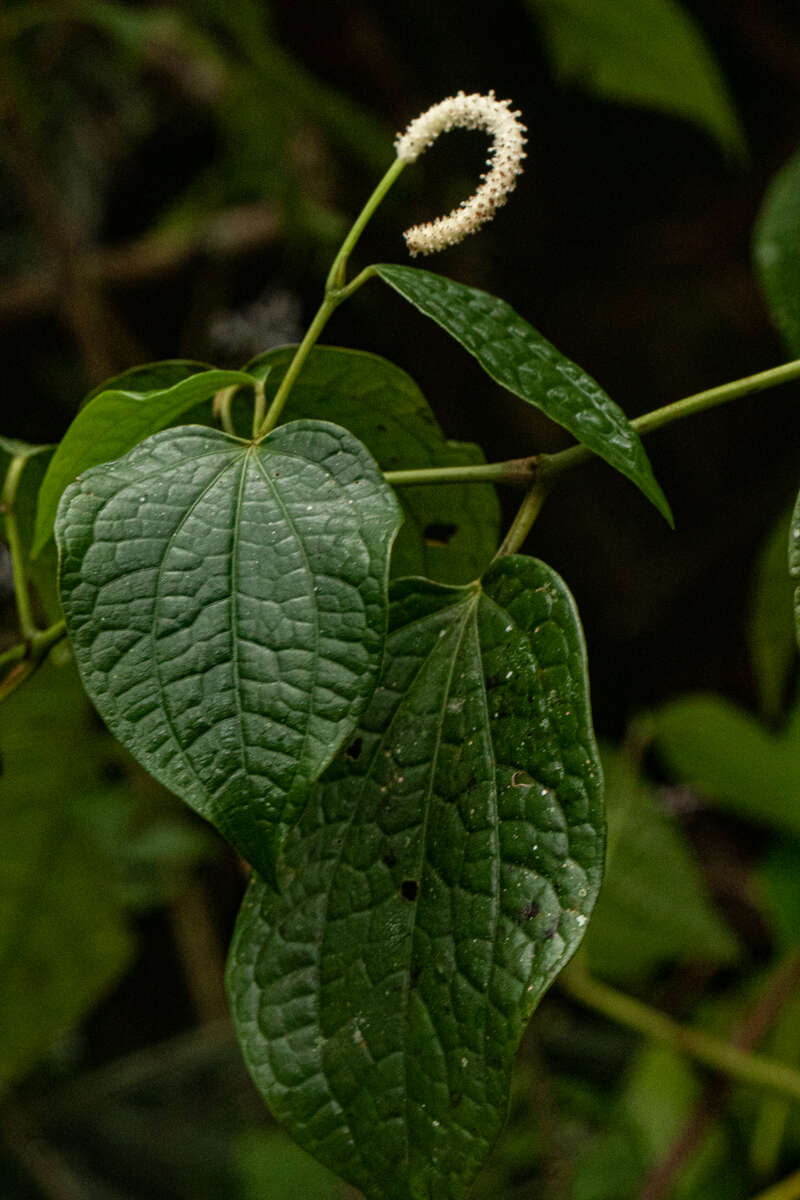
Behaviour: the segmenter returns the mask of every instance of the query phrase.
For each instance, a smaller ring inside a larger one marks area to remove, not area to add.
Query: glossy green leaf
[[[384,470],[479,463],[486,460],[476,445],[446,440],[423,394],[411,378],[393,363],[372,354],[334,347],[316,346],[311,353],[291,393],[285,411],[286,418],[307,417],[330,420],[346,427],[366,445]],[[399,488],[397,495],[406,516],[392,554],[392,576],[423,575],[445,583],[467,583],[482,574],[499,544],[499,506],[493,485],[450,484]],[[245,368],[258,378],[270,369],[267,394],[274,395],[294,352],[292,347],[268,351]]]
[[[443,327],[472,354],[491,377],[514,394],[541,410],[604,460],[634,482],[671,524],[673,518],[667,501],[653,474],[644,446],[623,412],[591,377],[564,356],[503,301],[487,293],[430,272],[407,266],[380,264],[375,267],[377,274],[421,311]]]
[[[559,79],[606,99],[656,109],[691,121],[711,134],[729,155],[741,157],[746,149],[744,136],[719,67],[694,19],[674,0],[527,0],[536,17]]]
[[[798,645],[800,649],[800,493],[798,495],[791,521],[789,536],[789,568],[790,574],[797,584],[795,592],[795,623]]]
[[[600,883],[604,844],[601,773],[592,735],[582,634],[572,599],[558,576],[540,561],[513,556],[495,563],[481,583],[457,590],[414,579],[395,583],[383,675],[358,731],[313,792],[307,809],[286,842],[277,895],[256,879],[246,895],[234,937],[227,976],[237,1029],[249,1069],[276,1116],[300,1143],[374,1200],[465,1197],[505,1118],[511,1060],[531,1011],[580,941]]]
[[[62,605],[85,687],[111,729],[151,773],[213,823],[263,873],[270,876],[281,839],[305,803],[307,790],[347,737],[372,692],[380,662],[386,617],[385,590],[391,544],[400,520],[394,496],[365,448],[342,428],[315,420],[280,426],[257,446],[202,427],[177,428],[151,437],[120,460],[87,471],[64,494],[57,520]]]
[[[176,359],[168,359],[149,363],[136,365],[97,385],[88,392],[82,403],[82,408],[97,396],[108,391],[130,391],[138,393],[167,390],[184,380],[201,373],[215,369],[208,364],[194,360]]]
[[[700,791],[711,804],[789,834],[800,835],[800,744],[796,729],[788,728],[784,733],[772,734],[751,716],[720,697],[709,695],[697,695],[677,699],[652,715],[653,729],[659,753],[680,781]]]
[[[671,816],[657,807],[650,788],[636,773],[622,754],[603,756],[608,818],[608,856],[605,880],[586,936],[585,949],[592,972],[622,983],[645,979],[666,963],[688,957],[724,963],[736,958],[737,942],[709,903],[698,866]]]
[[[183,364],[156,364],[135,370],[141,374],[143,390],[115,388],[99,392],[79,411],[54,454],[41,488],[37,514],[33,554],[38,554],[51,536],[58,504],[65,488],[88,468],[120,457],[150,435],[168,426],[220,389],[238,384],[252,384],[252,377],[243,372],[233,371],[205,370],[180,379],[167,387],[152,391],[146,386],[161,374],[160,368],[174,365],[176,371],[183,375]],[[135,371],[122,378],[128,383]]]
[[[754,229],[753,250],[756,268],[773,320],[792,356],[800,355],[800,153],[796,153],[774,178],[767,191]]]
[[[770,532],[763,546],[756,566],[748,631],[749,648],[763,716],[770,721],[776,721],[783,712],[787,682],[797,655],[793,616],[793,590],[786,563],[791,514],[786,512]]]
[[[109,862],[94,841],[75,804],[84,792],[101,786],[105,770],[112,757],[97,735],[91,712],[73,666],[57,668],[50,662],[27,684],[8,698],[2,707],[0,803],[0,939],[0,1089],[29,1069],[98,1002],[124,969],[133,951],[124,913],[108,885]]]

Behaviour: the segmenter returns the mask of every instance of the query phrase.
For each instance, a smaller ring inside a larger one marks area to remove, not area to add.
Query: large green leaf
[[[772,317],[792,355],[800,355],[800,153],[796,153],[775,177],[768,188],[754,229],[753,250],[759,277]]]
[[[119,461],[89,470],[65,492],[57,518],[62,603],[85,687],[112,730],[152,774],[215,824],[261,872],[270,875],[282,836],[303,807],[308,789],[351,731],[375,685],[385,631],[387,563],[400,516],[393,495],[366,449],[344,429],[323,422],[303,421],[281,426],[256,446],[203,427],[184,427],[156,434]]]
[[[535,14],[560,79],[611,100],[653,108],[687,119],[710,132],[729,155],[742,156],[745,146],[744,136],[719,68],[697,25],[675,0],[528,0],[528,5]]]
[[[334,421],[348,429],[366,445],[384,470],[485,462],[482,451],[472,444],[446,440],[422,392],[406,373],[383,357],[337,347],[314,347],[291,393],[285,412],[288,418],[302,416]],[[392,554],[392,575],[423,575],[445,583],[466,583],[483,573],[499,542],[499,506],[492,485],[450,484],[446,485],[403,487],[397,493],[406,517]],[[275,392],[293,355],[293,347],[271,350],[246,366],[246,370],[259,378],[269,369],[268,394]]]
[[[9,697],[2,707],[3,772],[0,789],[0,963],[0,1090],[47,1054],[57,1039],[67,1033],[103,995],[126,966],[133,948],[124,915],[108,882],[110,863],[91,836],[77,806],[83,793],[102,787],[104,772],[113,759],[93,727],[91,708],[81,689],[74,666],[57,668],[49,662],[32,681]]]
[[[39,553],[51,536],[59,500],[67,485],[92,466],[118,458],[150,435],[168,426],[220,389],[239,384],[253,384],[252,376],[236,371],[204,370],[186,378],[182,362],[141,367],[114,382],[133,382],[132,376],[141,375],[140,390],[115,388],[97,392],[79,412],[66,432],[51,461],[40,491],[33,550],[34,555]],[[176,381],[152,391],[149,385],[163,376],[167,367],[173,367],[178,377]]]
[[[489,375],[508,390],[538,408],[612,466],[633,481],[671,524],[672,518],[668,502],[653,475],[644,447],[624,413],[591,377],[564,356],[505,302],[483,291],[418,268],[381,263],[375,267],[377,274],[421,311],[442,326],[474,356]]]
[[[657,747],[679,780],[699,789],[712,804],[794,835],[800,834],[800,746],[796,728],[774,735],[751,716],[720,697],[709,695],[694,695],[673,701],[651,716]]]
[[[604,754],[609,840],[606,876],[586,938],[585,949],[592,971],[625,984],[648,977],[664,963],[689,956],[714,962],[729,962],[736,956],[737,942],[709,903],[698,868],[672,817],[657,808],[650,788],[638,775],[622,754]]]
[[[800,648],[800,493],[797,499],[792,517],[789,535],[789,569],[791,577],[798,582],[795,592],[795,624],[798,642]]]
[[[560,578],[540,561],[513,556],[495,563],[481,583],[457,590],[414,579],[395,583],[383,676],[356,735],[316,787],[300,823],[289,836],[281,863],[280,895],[254,880],[247,893],[235,932],[227,974],[234,1015],[248,1067],[276,1116],[304,1146],[375,1200],[463,1197],[505,1119],[510,1063],[527,1020],[544,991],[580,942],[601,878],[604,842],[601,773],[592,735],[582,633],[572,600]]]

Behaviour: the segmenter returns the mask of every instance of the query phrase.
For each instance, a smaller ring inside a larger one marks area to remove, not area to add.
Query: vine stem
[[[526,538],[539,514],[549,491],[550,485],[546,479],[539,476],[530,487],[511,525],[495,555],[495,560],[518,552],[524,543]]]
[[[787,363],[691,395],[649,412],[630,421],[639,434],[647,434],[673,422],[702,412],[746,395],[769,389],[800,377],[800,358]],[[550,478],[595,457],[594,451],[583,445],[578,445],[552,455],[541,455],[541,467],[543,474]]]
[[[344,287],[347,262],[362,233],[375,211],[405,167],[405,162],[396,157],[367,201],[344,240],[333,262],[328,275],[325,288],[326,294],[336,291]]]
[[[368,222],[406,164],[399,159],[395,159],[373,191],[347,235],[335,257],[327,278],[323,300],[295,354],[264,418],[258,426],[254,425],[254,440],[260,440],[276,425],[293,385],[310,352],[335,309],[375,273],[370,266],[360,273],[350,284],[346,284],[346,269],[349,258]]]
[[[781,1063],[747,1052],[716,1036],[683,1025],[646,1004],[593,978],[580,966],[574,963],[560,976],[561,986],[572,998],[614,1021],[637,1031],[743,1083],[783,1094],[800,1102],[800,1072]]]
[[[24,554],[16,516],[14,509],[14,503],[21,476],[27,461],[26,456],[17,456],[12,459],[7,472],[0,499],[7,543],[11,559],[16,606],[20,631],[24,640],[29,641],[35,636],[36,629],[25,571]]]
[[[438,468],[426,468],[390,471],[384,473],[385,481],[393,486],[401,486],[463,482],[501,482],[515,484],[530,484],[537,477],[539,457],[534,456],[510,460],[503,462],[466,465]]]
[[[566,471],[596,457],[595,452],[583,444],[552,454],[545,454],[490,463],[448,467],[411,469],[386,472],[384,477],[393,487],[420,484],[443,484],[455,482],[486,482],[520,484],[531,484],[539,479],[549,484]],[[696,414],[742,396],[771,388],[800,377],[800,359],[685,397],[632,420],[631,425],[641,434],[647,434],[673,422]],[[367,268],[361,275],[375,274],[373,268]]]
[[[40,666],[52,648],[66,636],[66,622],[61,620],[42,631],[35,631],[30,639],[14,646],[0,655],[0,670],[7,667],[11,669],[0,682],[0,703],[4,700]]]
[[[299,345],[262,423],[254,433],[254,440],[260,440],[275,427],[294,383],[311,350],[318,339],[326,323],[340,302],[340,298],[333,293],[326,293],[322,303]]]

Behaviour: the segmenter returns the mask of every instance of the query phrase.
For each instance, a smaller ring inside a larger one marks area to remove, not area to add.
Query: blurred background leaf
[[[674,0],[526,0],[538,20],[558,78],[608,100],[650,107],[693,121],[708,132],[728,155],[740,158],[745,152],[745,137],[719,67],[701,31],[685,9]]]
[[[654,790],[639,776],[628,754],[607,752],[603,757],[608,818],[608,842],[606,876],[583,944],[591,969],[605,978],[629,985],[652,976],[660,967],[688,956],[716,963],[729,963],[737,959],[737,942],[710,903],[698,867],[685,840],[669,813],[658,808]]]

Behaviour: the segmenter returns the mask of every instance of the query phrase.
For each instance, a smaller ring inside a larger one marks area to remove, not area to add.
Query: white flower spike
[[[508,195],[516,185],[516,178],[522,171],[526,128],[519,119],[522,113],[510,111],[511,100],[498,101],[493,93],[467,95],[462,91],[456,95],[439,102],[411,122],[404,133],[396,138],[395,147],[399,160],[408,163],[413,162],[443,133],[457,127],[485,130],[493,139],[487,162],[488,171],[481,176],[482,181],[475,193],[447,215],[409,229],[403,234],[411,256],[427,255],[457,244],[492,218],[497,208],[505,204]]]

